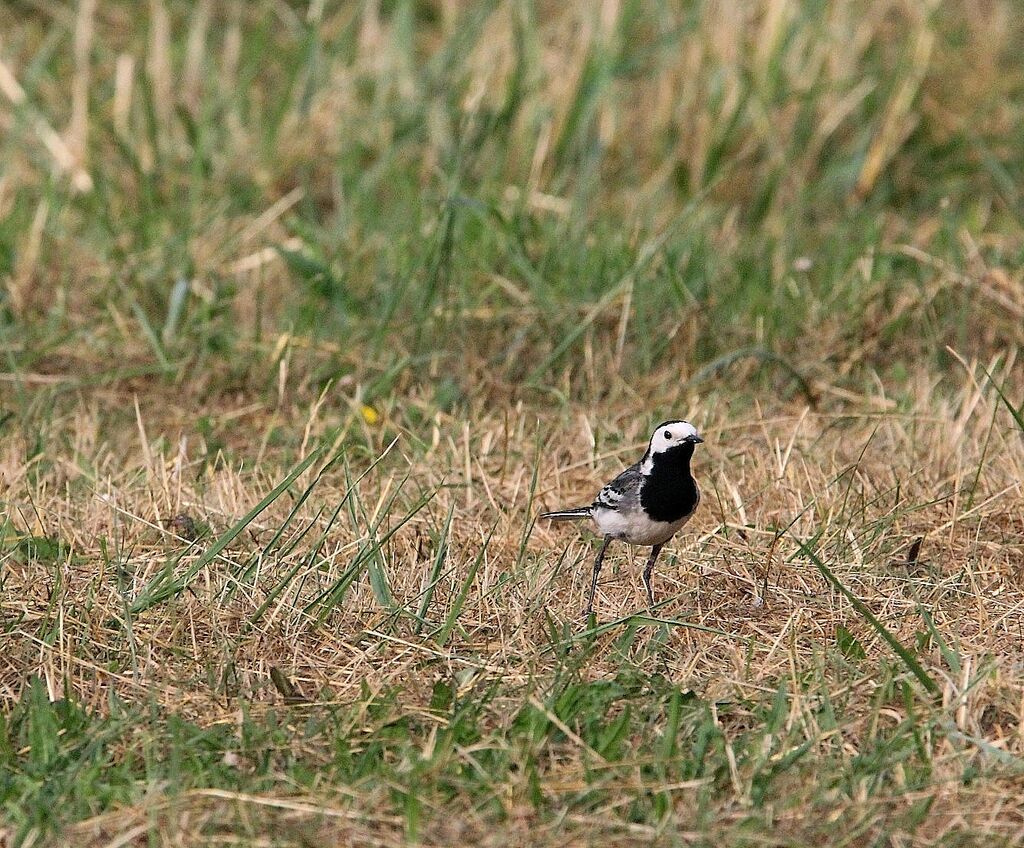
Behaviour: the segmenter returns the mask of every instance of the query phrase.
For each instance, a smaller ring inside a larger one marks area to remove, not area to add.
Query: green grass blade
[[[962,667],[962,658],[958,651],[953,650],[939,632],[930,614],[922,605],[918,603],[918,611],[924,621],[930,635],[934,639],[945,662],[955,676],[960,676]]]
[[[306,613],[311,613],[316,606],[321,606],[321,610],[317,617],[318,622],[322,622],[333,608],[343,601],[348,589],[364,568],[364,563],[399,531],[422,509],[430,502],[437,493],[436,489],[418,499],[399,520],[395,526],[390,529],[378,540],[361,548],[343,574],[303,608]],[[370,530],[370,536],[375,535],[377,529],[389,512],[393,499],[381,512],[383,517]]]
[[[449,638],[466,601],[470,589],[482,564],[491,540],[500,519],[496,519],[489,531],[482,545],[478,554],[470,568],[450,611],[444,623],[437,633],[437,640],[439,644],[445,644]]]
[[[1005,393],[1000,385],[996,383],[991,374],[982,366],[983,371],[996,391],[1023,435],[1024,435],[1024,403],[1018,408],[1014,406]]]
[[[171,344],[175,339],[178,328],[190,290],[190,283],[185,277],[178,277],[170,293],[166,318],[161,334],[162,346]]]
[[[367,527],[366,533],[370,544],[362,546],[360,560],[365,560],[369,584],[377,602],[383,609],[394,610],[394,602],[384,567],[385,559],[382,548],[385,543],[394,533],[389,531],[384,538],[377,539],[378,530],[392,509],[410,476],[406,475],[399,480],[394,492],[383,507],[379,511],[380,518],[374,523],[370,522],[361,502],[353,501]],[[405,523],[412,515],[408,515],[400,521],[400,526]]]
[[[377,602],[382,608],[390,610],[394,608],[394,602],[384,565],[385,559],[382,551],[383,541],[378,541],[373,548],[373,555],[367,560],[367,571],[369,583]]]
[[[166,571],[160,573],[145,586],[131,608],[132,614],[137,614],[167,600],[183,591],[196,574],[211,562],[260,514],[283,494],[301,474],[321,456],[323,449],[317,449],[295,466],[283,480],[251,510],[222,535],[217,540],[208,550],[179,577],[174,577]]]
[[[541,450],[541,439],[539,429],[535,446],[535,454],[533,462],[533,471],[527,498],[526,508],[524,512],[524,524],[513,572],[518,574],[525,556],[528,542],[536,523],[536,516],[533,509],[539,478],[539,474],[542,464],[540,460]]]
[[[132,311],[138,321],[143,333],[159,362],[162,369],[169,371],[172,367],[168,359],[158,336],[151,324],[144,311],[137,301],[133,300],[131,304]]]
[[[270,606],[291,583],[301,568],[312,564],[316,559],[344,504],[339,502],[322,532],[309,552],[298,561],[269,593],[264,601],[250,618],[245,629],[249,629],[257,624]]]
[[[428,585],[425,590],[417,613],[418,621],[416,628],[416,634],[421,633],[441,572],[450,545],[451,529],[455,507],[454,502],[450,505],[444,527],[438,537],[437,550],[434,560]]]
[[[337,455],[324,465],[296,500],[285,519],[275,531],[271,538],[263,548],[262,552],[265,556],[272,551],[302,506],[307,500],[326,472],[336,461],[338,457]]]
[[[874,615],[866,605],[849,590],[842,583],[825,563],[818,556],[814,550],[797,537],[793,536],[801,551],[818,569],[826,579],[830,583],[848,599],[857,611],[892,648],[911,672],[931,695],[939,695],[941,690],[934,680],[924,669],[913,655]]]

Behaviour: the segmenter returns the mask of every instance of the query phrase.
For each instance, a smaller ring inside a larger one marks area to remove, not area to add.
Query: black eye
[[[664,431],[663,435],[665,439],[670,439],[671,435],[670,431],[665,430],[667,431]]]

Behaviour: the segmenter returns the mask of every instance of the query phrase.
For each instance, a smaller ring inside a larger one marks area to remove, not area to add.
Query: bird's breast
[[[678,468],[666,464],[660,467],[656,462],[651,472],[642,482],[640,490],[640,503],[647,515],[654,521],[672,523],[690,516],[696,508],[700,497],[697,485],[689,471],[689,466]]]
[[[650,519],[641,509],[625,513],[615,510],[598,508],[593,511],[592,519],[600,535],[607,536],[635,545],[648,546],[662,544],[672,537],[688,520],[689,516],[669,522]]]

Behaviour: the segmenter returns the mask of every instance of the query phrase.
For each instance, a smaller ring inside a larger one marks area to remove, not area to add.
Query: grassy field
[[[477,0],[73,0],[5,0],[0,14],[0,846],[628,845],[962,846],[1019,844],[1024,837],[1024,23],[1018,0]],[[639,579],[645,552],[612,547],[598,593],[596,624],[579,620],[596,544],[582,528],[534,524],[540,510],[586,503],[603,481],[640,454],[653,423],[689,417],[706,437],[694,467],[705,497],[696,519],[663,552],[651,615]]]

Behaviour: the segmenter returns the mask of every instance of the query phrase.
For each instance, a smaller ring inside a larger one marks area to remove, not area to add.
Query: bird
[[[602,487],[592,505],[543,513],[538,517],[554,522],[590,519],[603,539],[595,560],[584,618],[588,620],[592,614],[597,583],[606,552],[612,540],[620,540],[634,546],[651,546],[651,552],[643,573],[643,579],[649,607],[653,608],[654,600],[651,579],[655,564],[663,547],[692,517],[700,503],[700,490],[692,475],[690,466],[696,445],[703,443],[697,429],[686,420],[670,420],[660,424],[654,429],[644,456]]]

